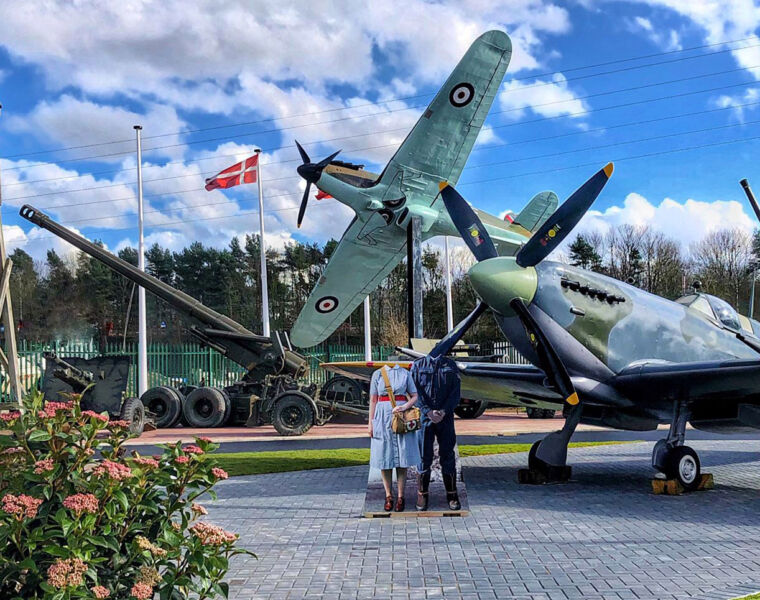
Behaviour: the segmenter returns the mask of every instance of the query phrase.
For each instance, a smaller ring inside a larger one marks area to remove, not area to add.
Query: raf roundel
[[[449,96],[450,102],[452,105],[458,108],[463,107],[470,103],[474,96],[474,87],[468,83],[458,83],[452,90]]]
[[[318,300],[315,307],[318,313],[324,314],[329,313],[336,309],[339,303],[338,299],[333,296],[325,296]]]

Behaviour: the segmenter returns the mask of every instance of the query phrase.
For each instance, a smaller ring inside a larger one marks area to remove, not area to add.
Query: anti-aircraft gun
[[[133,266],[79,235],[58,224],[45,214],[26,204],[19,212],[22,217],[58,236],[168,303],[194,323],[189,330],[199,341],[245,368],[246,372],[241,380],[225,388],[201,387],[191,390],[183,400],[181,392],[165,386],[148,390],[141,398],[147,409],[155,413],[158,427],[169,427],[182,417],[190,425],[196,427],[214,427],[226,424],[245,424],[250,426],[272,423],[281,435],[301,435],[314,425],[326,422],[334,410],[366,415],[367,411],[338,406],[317,399],[317,385],[304,386],[297,381],[308,372],[308,359],[293,350],[286,334],[275,333],[271,338],[255,334],[230,318],[214,311],[197,300]]]
[[[105,356],[92,358],[70,357],[62,358],[51,352],[46,352],[44,356],[46,366],[42,389],[46,401],[61,401],[61,394],[72,393],[81,394],[80,403],[83,410],[92,410],[98,413],[107,412],[110,418],[129,421],[132,432],[138,435],[142,433],[146,420],[145,408],[139,398],[129,398],[126,394],[130,364],[129,356]]]

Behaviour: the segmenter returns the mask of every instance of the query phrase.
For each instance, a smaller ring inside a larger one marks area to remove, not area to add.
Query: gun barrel
[[[745,178],[740,181],[740,184],[744,190],[753,209],[759,221],[760,219],[760,207],[757,202],[755,197],[750,187],[748,180]]]
[[[29,205],[24,205],[20,211],[20,215],[34,224],[51,232],[109,267],[123,276],[139,285],[191,317],[208,326],[217,327],[221,329],[251,335],[255,335],[232,319],[210,309],[197,300],[137,268],[86,239],[55,222],[49,216]]]

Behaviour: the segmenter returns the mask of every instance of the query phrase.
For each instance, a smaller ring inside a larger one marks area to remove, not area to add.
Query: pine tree
[[[601,267],[601,258],[592,245],[586,239],[582,234],[578,234],[573,242],[570,246],[570,261],[573,266],[579,266],[584,269],[595,271],[599,271]]]

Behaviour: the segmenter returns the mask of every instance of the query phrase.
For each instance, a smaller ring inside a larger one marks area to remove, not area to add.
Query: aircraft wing
[[[371,213],[369,218],[364,220],[356,218],[345,232],[318,282],[300,313],[291,331],[291,342],[296,346],[304,348],[316,345],[330,335],[379,284],[401,260],[406,255],[406,234],[401,228],[388,227],[382,216],[377,213]]]
[[[510,38],[503,32],[494,30],[484,33],[474,42],[392,158],[381,176],[380,182],[390,184],[402,172],[405,184],[409,183],[414,189],[419,189],[420,183],[429,184],[429,197],[434,198],[438,193],[437,183],[442,180],[455,184],[461,173],[504,76],[512,54]]]
[[[735,401],[752,400],[760,405],[760,360],[749,359],[679,363],[644,362],[626,367],[614,379],[613,387],[632,398],[646,398],[654,388],[658,391],[658,396],[687,399],[695,403],[714,401]]]

